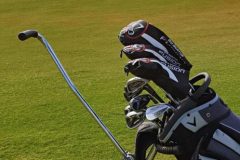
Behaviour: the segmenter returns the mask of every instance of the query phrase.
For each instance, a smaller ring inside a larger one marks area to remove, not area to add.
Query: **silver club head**
[[[141,125],[144,121],[145,120],[145,116],[144,112],[141,112],[131,111],[127,113],[125,117],[128,128],[132,128],[130,129],[136,128]]]
[[[127,81],[126,88],[128,93],[133,93],[138,92],[138,91],[143,89],[143,87],[150,81],[139,77],[134,77],[132,78]]]
[[[150,121],[157,119],[162,119],[164,114],[167,110],[174,108],[169,105],[165,104],[158,104],[160,105],[156,105],[151,107],[146,110],[146,116],[147,120],[151,120]]]

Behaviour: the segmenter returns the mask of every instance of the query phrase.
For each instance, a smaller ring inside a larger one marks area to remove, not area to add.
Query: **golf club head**
[[[144,122],[145,118],[145,112],[141,112],[131,111],[127,113],[125,117],[127,125],[127,127],[131,129],[136,128],[142,124]]]
[[[131,105],[129,105],[125,107],[124,112],[125,116],[130,112],[134,110],[129,106]]]
[[[134,97],[138,95],[143,91],[144,87],[144,86],[150,81],[139,77],[134,77],[130,79],[129,79],[126,84],[124,88],[124,96],[127,101],[129,101]]]
[[[149,94],[145,94],[143,95],[139,95],[131,99],[129,103],[130,107],[135,111],[145,111],[147,109],[147,105],[150,101],[151,100],[151,96]]]
[[[151,120],[160,119],[160,121],[163,117],[165,112],[169,110],[169,109],[173,109],[174,108],[167,104],[158,104],[160,105],[156,105],[151,107],[146,110],[146,116],[147,120],[153,121]]]
[[[128,93],[133,93],[137,92],[142,89],[143,89],[143,87],[150,81],[139,77],[134,77],[128,80],[126,85],[126,89]]]

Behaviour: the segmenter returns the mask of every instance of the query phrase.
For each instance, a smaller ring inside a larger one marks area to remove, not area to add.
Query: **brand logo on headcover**
[[[160,40],[167,41],[167,38],[165,36],[161,36],[160,39]]]
[[[132,36],[134,35],[136,30],[139,29],[141,29],[145,27],[140,23],[137,21],[138,22],[134,22],[130,24],[129,24],[128,29],[128,33],[131,37]]]

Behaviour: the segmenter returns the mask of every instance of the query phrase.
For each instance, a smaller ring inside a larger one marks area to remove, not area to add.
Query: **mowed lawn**
[[[240,114],[239,102],[240,86],[240,0],[234,0],[204,0],[200,1],[188,0],[174,0],[170,1],[164,0],[131,1],[109,0],[70,0],[66,1],[56,0],[0,0],[0,7],[0,135],[0,160],[119,160],[121,156],[109,140],[72,93],[59,73],[47,52],[37,40],[31,39],[25,42],[20,42],[17,38],[18,32],[28,29],[37,29],[49,40],[72,79],[86,99],[109,128],[123,147],[130,151],[134,151],[134,137],[137,130],[126,129],[123,110],[127,104],[122,95],[124,84],[128,78],[123,71],[123,67],[128,61],[126,57],[119,59],[119,53],[122,47],[117,38],[120,29],[132,21],[140,19],[148,20],[168,34],[184,53],[193,65],[191,76],[206,70],[212,77],[211,85],[234,112]],[[159,154],[157,159],[174,160],[171,156],[163,156]]]

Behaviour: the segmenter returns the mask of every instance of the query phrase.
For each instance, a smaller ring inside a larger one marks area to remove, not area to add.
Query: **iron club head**
[[[150,81],[139,77],[134,77],[128,80],[126,85],[126,89],[128,93],[133,93],[138,92],[138,91],[143,89],[143,87]]]
[[[151,121],[156,119],[160,119],[160,121],[163,117],[165,112],[169,110],[169,109],[173,109],[173,107],[167,104],[160,104],[153,106],[147,109],[146,112],[146,118]]]

